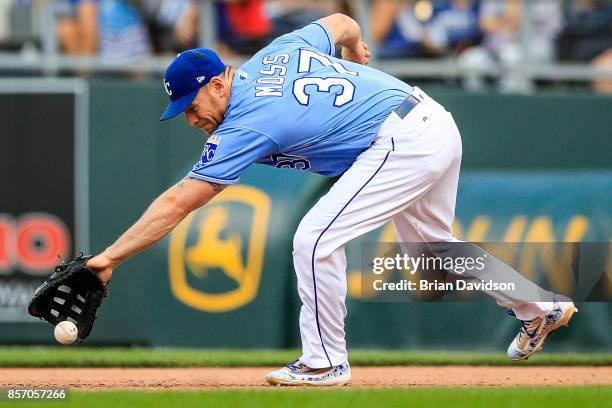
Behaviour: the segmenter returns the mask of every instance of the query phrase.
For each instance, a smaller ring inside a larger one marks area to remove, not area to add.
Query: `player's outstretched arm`
[[[171,231],[192,211],[204,205],[227,186],[202,181],[190,178],[186,178],[163,193],[156,199],[152,203],[139,220],[135,223],[111,245],[100,254],[87,261],[87,266],[96,272],[104,284],[110,279],[113,269],[126,260],[156,243]]]
[[[343,59],[361,64],[368,64],[371,55],[369,51],[366,43],[362,41],[361,34],[361,30],[357,22],[348,16],[340,13],[337,13],[318,20],[319,22],[327,27],[333,39],[335,44],[342,47],[342,55]]]

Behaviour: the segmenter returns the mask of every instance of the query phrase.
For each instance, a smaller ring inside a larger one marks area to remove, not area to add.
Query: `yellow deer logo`
[[[180,301],[193,308],[208,312],[224,312],[236,309],[249,303],[256,297],[262,271],[266,240],[271,204],[269,196],[256,188],[242,185],[229,187],[202,209],[195,211],[176,227],[170,236],[168,257],[170,284],[173,295]],[[222,293],[207,293],[191,286],[188,277],[188,270],[197,279],[205,282],[209,276],[208,271],[216,267],[236,283],[238,288]],[[238,231],[231,231],[230,218],[230,208],[236,204],[248,205],[252,210],[250,233],[244,240]],[[187,248],[187,240],[192,227],[199,233],[195,244]],[[199,219],[199,223],[194,223],[194,219]],[[245,241],[248,246],[244,252]],[[224,232],[227,237],[221,238]]]
[[[186,255],[186,262],[189,268],[194,275],[202,279],[206,277],[208,269],[218,267],[230,278],[240,285],[245,271],[242,260],[242,255],[241,251],[243,242],[239,233],[230,233],[228,240],[219,239],[221,233],[228,225],[229,208],[218,206],[212,208],[207,212],[206,216],[202,217],[199,228],[200,232],[199,238],[196,244],[188,249]]]

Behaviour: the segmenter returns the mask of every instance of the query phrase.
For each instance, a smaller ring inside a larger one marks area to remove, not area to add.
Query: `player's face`
[[[202,87],[192,102],[184,111],[189,126],[198,128],[208,134],[213,133],[220,125],[223,120],[227,107],[227,101],[223,92],[219,92],[218,84],[214,84],[212,82]]]

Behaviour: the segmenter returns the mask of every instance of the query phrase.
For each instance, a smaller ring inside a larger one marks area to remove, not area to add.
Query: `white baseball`
[[[66,345],[73,344],[77,338],[78,334],[78,330],[75,324],[70,321],[62,321],[55,326],[54,333],[55,339],[60,343]]]

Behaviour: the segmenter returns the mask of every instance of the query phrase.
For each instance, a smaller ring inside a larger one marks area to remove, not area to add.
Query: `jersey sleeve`
[[[240,182],[240,175],[245,168],[261,158],[277,153],[279,149],[277,143],[266,135],[252,130],[238,127],[219,128],[210,136],[206,142],[200,159],[188,174],[189,177],[219,184],[234,184]]]
[[[331,56],[335,56],[335,44],[330,32],[325,25],[317,21],[310,24],[305,27],[284,35],[278,38],[271,43],[270,46],[277,46],[295,44],[299,46],[309,46],[317,49]]]

